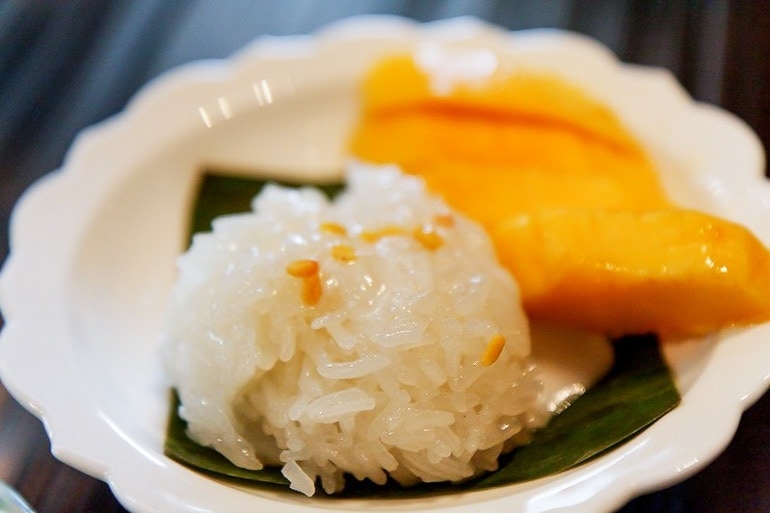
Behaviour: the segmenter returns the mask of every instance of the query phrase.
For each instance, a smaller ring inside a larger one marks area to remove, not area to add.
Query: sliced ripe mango
[[[399,54],[383,59],[367,75],[364,82],[364,115],[405,111],[416,107],[446,111],[459,116],[479,116],[504,122],[516,122],[527,125],[540,124],[568,126],[585,134],[604,139],[620,146],[637,146],[637,142],[621,125],[615,113],[604,104],[593,99],[578,87],[549,74],[526,69],[509,70],[498,65],[484,76],[471,72],[466,76],[462,73],[447,73],[440,65],[431,67],[419,64],[420,58],[410,54]],[[447,56],[453,61],[463,56]]]
[[[591,209],[587,210],[555,209],[522,214],[497,223],[491,230],[501,260],[519,280],[526,311],[533,316],[614,335],[651,332],[674,336],[699,335],[728,326],[766,321],[770,315],[770,253],[750,231],[734,223],[692,210],[669,209],[640,212]]]
[[[670,205],[651,159],[610,109],[592,99],[577,88],[551,76],[523,71],[508,77],[494,77],[482,85],[460,85],[445,94],[437,94],[432,88],[428,77],[409,56],[397,56],[382,62],[367,79],[364,88],[364,114],[350,141],[350,152],[361,160],[383,163],[398,163],[405,171],[425,177],[430,188],[444,196],[451,205],[482,222],[537,208],[555,207],[660,208]]]
[[[637,209],[660,208],[670,205],[653,167],[644,153],[637,149],[611,146],[603,139],[588,137],[564,127],[553,125],[533,126],[516,123],[501,123],[481,117],[459,118],[450,114],[424,113],[418,109],[397,115],[377,117],[362,124],[354,141],[353,151],[361,159],[372,162],[397,163],[406,171],[423,177],[431,189],[441,194],[449,204],[484,223],[534,208],[565,207],[597,207]]]
[[[351,154],[365,161],[399,164],[405,171],[424,177],[428,186],[454,207],[484,224],[491,232],[502,260],[521,284],[524,306],[530,315],[612,335],[652,332],[677,336],[697,335],[724,327],[770,320],[770,252],[748,231],[727,221],[675,207],[666,196],[651,158],[613,111],[560,78],[524,70],[508,71],[490,68],[488,76],[446,82],[445,70],[421,68],[411,54],[384,59],[365,80],[362,118],[350,141]]]

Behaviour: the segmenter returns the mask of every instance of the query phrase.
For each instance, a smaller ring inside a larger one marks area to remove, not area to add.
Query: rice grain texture
[[[477,224],[450,210],[441,200],[427,193],[421,180],[403,174],[396,168],[353,165],[347,175],[348,189],[332,203],[313,188],[289,189],[269,184],[253,202],[253,212],[217,218],[211,232],[196,235],[190,249],[179,258],[177,279],[164,327],[164,362],[171,382],[181,397],[180,415],[187,421],[191,439],[214,448],[237,465],[254,469],[277,464],[296,490],[311,496],[319,483],[328,494],[343,489],[345,474],[383,484],[389,477],[407,486],[416,482],[459,481],[496,468],[499,454],[526,440],[530,430],[546,420],[530,355],[529,332],[514,279],[498,264],[489,238]],[[491,340],[500,354],[481,362]]]

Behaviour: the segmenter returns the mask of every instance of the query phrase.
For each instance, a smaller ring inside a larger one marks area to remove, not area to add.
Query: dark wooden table
[[[717,104],[741,116],[757,131],[766,149],[770,147],[770,2],[760,1],[561,1],[520,0],[492,2],[476,1],[298,0],[150,1],[119,2],[79,0],[67,2],[6,0],[0,3],[0,261],[7,255],[7,224],[14,202],[33,181],[61,164],[64,154],[77,131],[120,110],[139,87],[164,70],[194,59],[225,57],[258,35],[305,33],[337,18],[361,13],[394,13],[422,21],[471,14],[512,29],[559,27],[584,32],[604,42],[625,61],[668,67],[696,99]],[[744,416],[733,441],[719,457],[704,470],[679,485],[634,499],[621,512],[770,512],[770,394],[765,394]],[[15,485],[39,513],[125,512],[105,484],[54,460],[42,424],[22,407],[0,386],[0,478]]]

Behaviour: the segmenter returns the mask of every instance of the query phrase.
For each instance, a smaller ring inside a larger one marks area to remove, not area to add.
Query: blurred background
[[[141,86],[167,70],[194,60],[225,58],[259,36],[309,33],[337,19],[360,14],[390,14],[426,21],[462,16],[474,16],[513,30],[547,27],[573,30],[594,37],[612,49],[624,61],[668,68],[696,100],[719,105],[743,118],[757,132],[766,149],[770,148],[770,1],[685,0],[498,0],[112,0],[0,0],[0,262],[8,255],[8,220],[15,201],[33,181],[60,166],[77,132],[120,111]],[[668,489],[635,499],[620,512],[770,512],[770,394],[766,396],[746,412],[733,442],[716,461],[699,474]],[[124,512],[105,485],[55,461],[42,425],[0,388],[0,479],[13,483],[39,512]]]

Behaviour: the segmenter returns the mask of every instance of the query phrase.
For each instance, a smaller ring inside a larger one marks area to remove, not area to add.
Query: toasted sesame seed
[[[286,267],[286,271],[290,276],[298,278],[307,278],[318,274],[319,270],[319,265],[317,261],[310,259],[301,259],[290,262]]]
[[[497,334],[490,339],[483,353],[480,361],[483,366],[489,366],[496,362],[500,355],[505,345],[505,338],[501,335]]]
[[[413,231],[413,235],[427,250],[435,250],[442,246],[444,241],[440,234],[437,233],[432,225],[427,224],[417,228]]]
[[[377,230],[364,231],[359,235],[364,241],[372,243],[376,242],[384,237],[398,235],[403,235],[407,233],[402,227],[395,225],[387,226]]]
[[[357,256],[355,250],[352,246],[345,244],[337,244],[331,248],[332,257],[338,260],[345,262],[352,262],[356,260]]]
[[[319,274],[315,274],[303,279],[301,296],[303,301],[306,305],[312,306],[318,303],[322,294],[322,283]]]
[[[347,235],[347,231],[346,227],[341,224],[334,222],[324,222],[319,225],[320,230],[329,233],[337,235]]]
[[[319,265],[316,260],[308,259],[301,259],[290,262],[286,268],[286,272],[293,277],[302,279],[302,283],[301,298],[304,303],[311,306],[317,304],[322,294],[322,285],[319,270]]]

